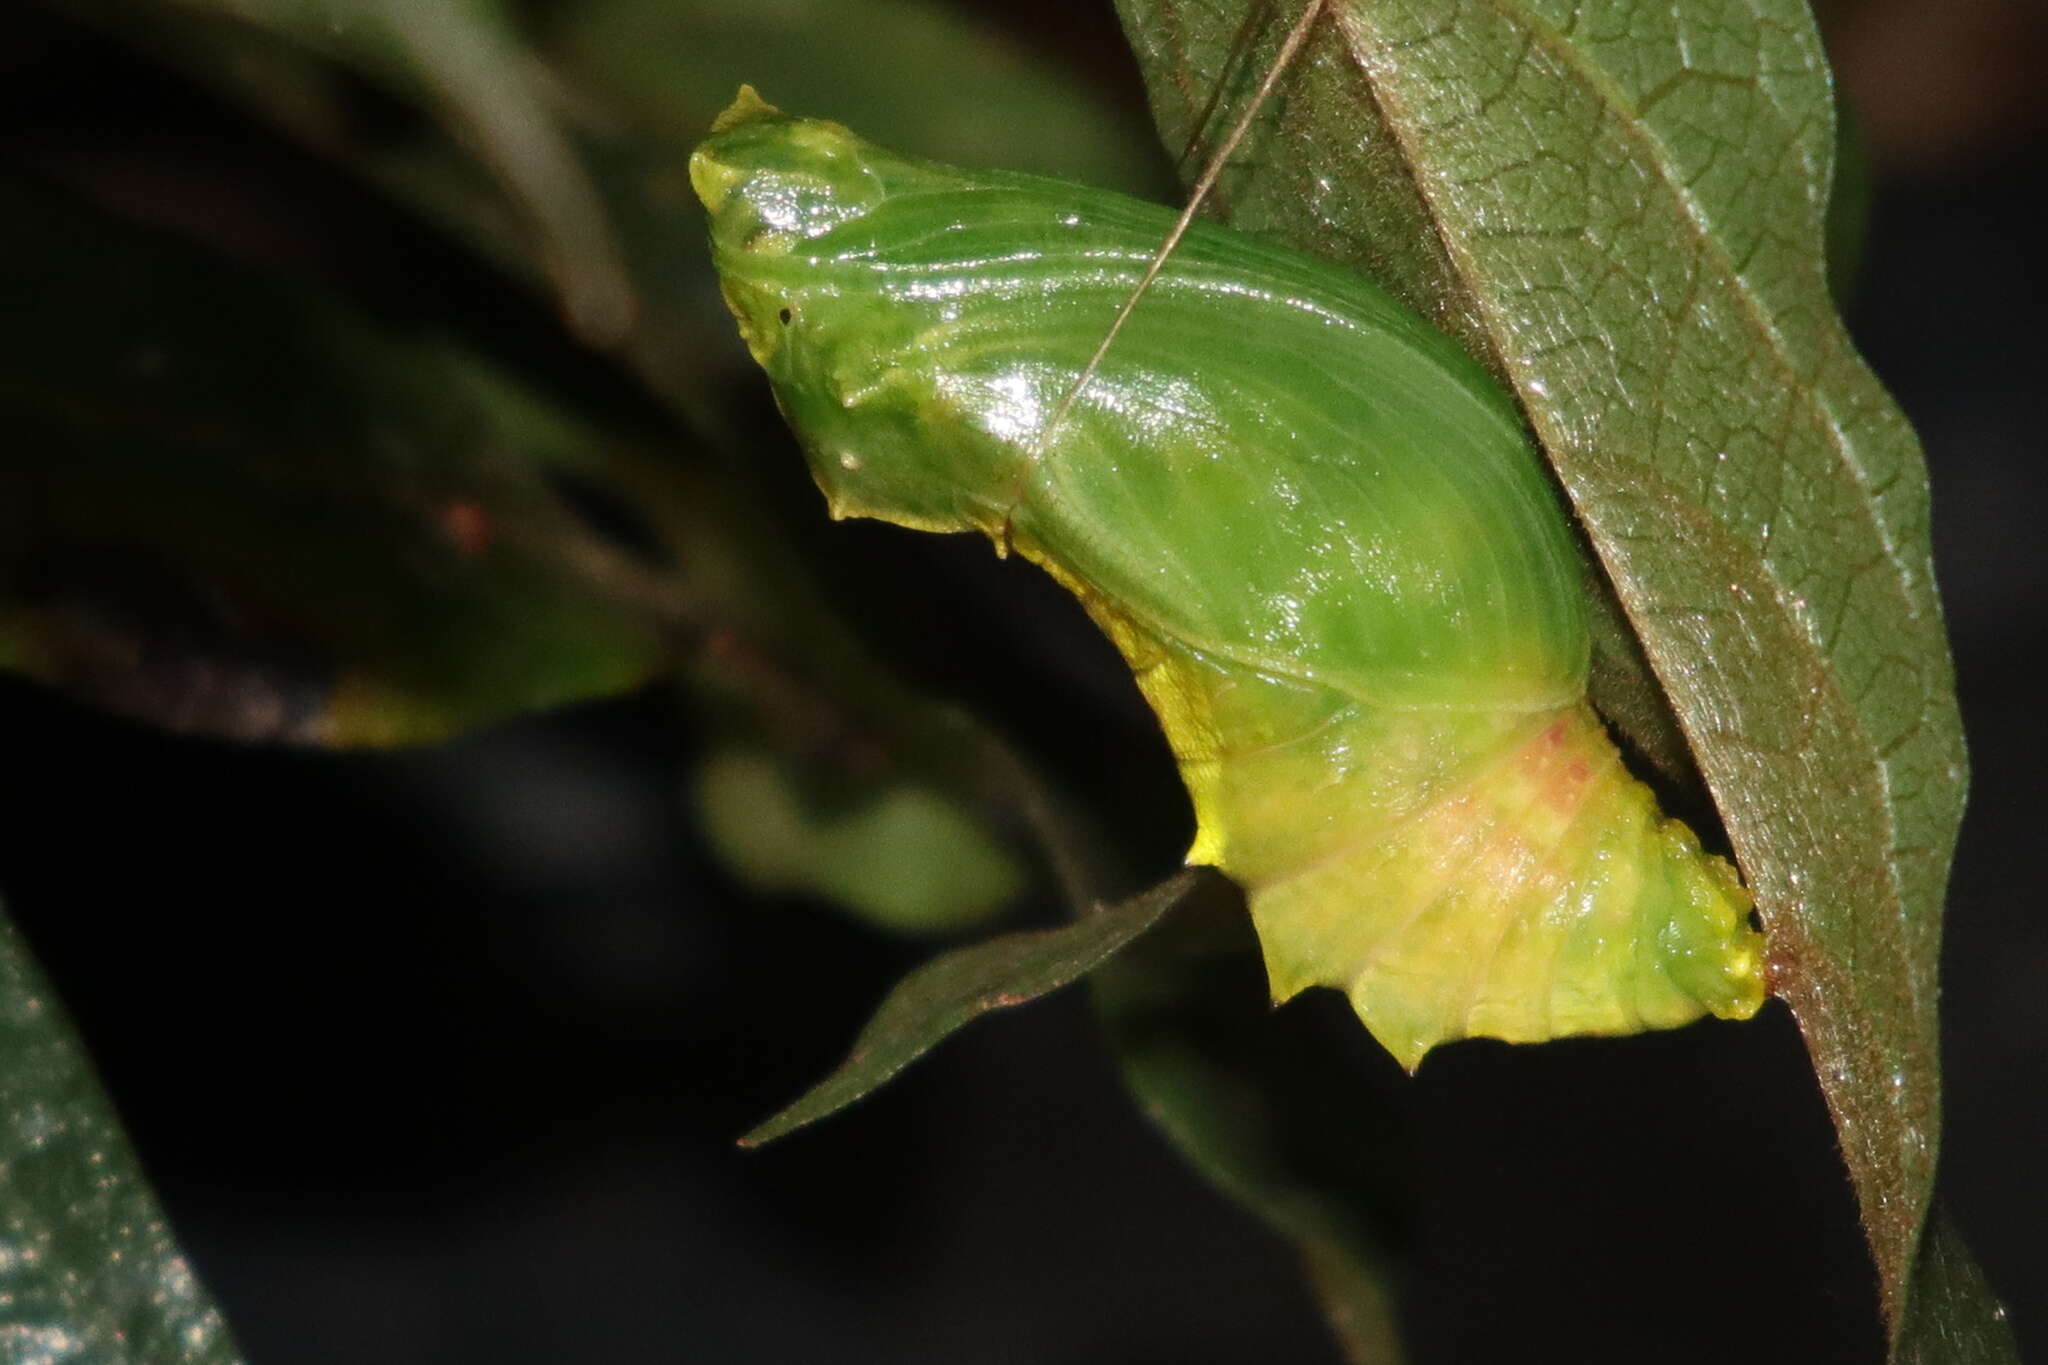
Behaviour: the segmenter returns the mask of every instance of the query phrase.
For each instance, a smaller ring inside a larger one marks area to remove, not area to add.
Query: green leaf
[[[113,35],[152,62],[178,69],[219,96],[238,103],[329,161],[342,165],[554,303],[578,339],[627,357],[653,390],[700,431],[714,430],[716,388],[706,367],[708,330],[690,317],[716,308],[704,274],[675,245],[698,232],[683,199],[666,190],[656,149],[634,139],[579,132],[558,79],[527,45],[503,6],[462,0],[256,0],[247,6],[218,0],[75,0],[61,14]],[[365,85],[385,99],[364,101]]]
[[[559,75],[589,99],[626,115],[636,132],[651,141],[687,148],[699,141],[742,83],[858,129],[880,142],[950,162],[1041,172],[1132,191],[1166,189],[1165,170],[1141,123],[1065,67],[1045,60],[1003,29],[940,0],[692,0],[570,0],[550,7],[534,41]]]
[[[423,107],[461,138],[506,197],[511,229],[529,242],[532,256],[557,289],[565,319],[578,334],[599,345],[617,341],[630,325],[635,303],[606,207],[558,113],[559,101],[544,70],[530,59],[499,0],[192,0],[172,22],[192,25],[210,11],[287,40],[292,46],[344,60]],[[259,72],[248,76],[287,101],[292,95]],[[300,113],[320,94],[317,83],[299,94]]]
[[[900,933],[956,934],[985,925],[1023,891],[1024,877],[1015,857],[956,805],[932,788],[901,780],[880,786],[864,784],[828,802],[806,788],[802,774],[765,751],[733,747],[707,756],[694,783],[696,802],[708,838],[725,862],[755,888],[767,892],[809,892],[833,900],[881,927]]]
[[[2007,1314],[1967,1251],[1945,1210],[1936,1205],[1918,1255],[1908,1307],[1894,1347],[1893,1359],[1903,1365],[2018,1365],[2020,1357]]]
[[[548,484],[549,471],[572,471],[613,438],[588,430],[457,345],[371,319],[331,299],[205,254],[20,183],[0,181],[0,285],[24,322],[0,331],[0,406],[10,433],[0,464],[8,492],[0,517],[0,662],[85,698],[174,729],[338,744],[432,739],[500,716],[638,685],[663,658],[669,605],[656,575],[591,533]]]
[[[1965,777],[1950,665],[1929,559],[1924,464],[1910,429],[1848,343],[1829,296],[1823,235],[1834,153],[1832,90],[1810,14],[1798,0],[1763,0],[1738,12],[1521,0],[1475,8],[1444,0],[1332,1],[1299,63],[1222,180],[1220,206],[1235,222],[1362,268],[1443,323],[1514,386],[1689,741],[1753,891],[1771,943],[1775,985],[1797,1013],[1836,1122],[1893,1323],[1898,1321],[1935,1170],[1939,1101],[1934,982],[1942,905]],[[1203,150],[1238,116],[1294,6],[1266,6],[1252,19],[1227,0],[1121,0],[1169,147]]]
[[[739,1140],[744,1147],[760,1146],[827,1116],[863,1098],[958,1029],[991,1010],[1027,1003],[1080,979],[1153,927],[1186,896],[1201,874],[1185,870],[1141,894],[1060,927],[1015,934],[941,954],[906,977],[887,996],[857,1038],[847,1059],[829,1077]]]
[[[61,1009],[0,906],[0,1146],[0,1357],[10,1361],[146,1361],[153,1365],[226,1365],[240,1359],[224,1325],[179,1248]]]
[[[1399,1168],[1389,1153],[1375,1149],[1371,1133],[1390,1131],[1359,1078],[1326,1050],[1278,1035],[1263,995],[1257,945],[1237,897],[1195,896],[1182,914],[1092,975],[1090,988],[1126,1081],[1144,1113],[1208,1181],[1295,1244],[1346,1360],[1355,1365],[1396,1365],[1403,1359],[1395,1307],[1398,1273],[1381,1231],[1399,1201],[1391,1187]]]

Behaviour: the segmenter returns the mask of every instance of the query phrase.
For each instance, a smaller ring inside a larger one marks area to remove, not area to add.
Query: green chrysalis
[[[955,169],[887,153],[832,123],[785,117],[746,92],[691,160],[727,302],[806,449],[834,516],[869,516],[932,532],[974,529],[1038,562],[1077,597],[1123,652],[1170,739],[1199,818],[1189,862],[1214,863],[1245,886],[1277,1001],[1317,983],[1343,988],[1369,1030],[1411,1069],[1435,1043],[1473,1034],[1522,1041],[1680,1025],[1706,1013],[1747,1018],[1763,1000],[1762,946],[1737,877],[1630,776],[1587,701],[1588,609],[1568,522],[1508,395],[1456,345],[1362,278],[1212,225],[1194,226],[1089,375],[1090,360],[1174,217],[1167,209],[1043,178]]]

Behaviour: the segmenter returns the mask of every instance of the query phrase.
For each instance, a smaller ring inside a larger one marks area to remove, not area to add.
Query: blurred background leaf
[[[637,686],[654,671],[679,614],[660,575],[587,531],[547,482],[604,460],[602,436],[443,337],[376,322],[331,299],[135,228],[17,181],[0,184],[0,289],[39,326],[0,331],[0,403],[11,432],[0,462],[9,495],[0,513],[0,661],[153,724],[233,736],[349,744],[433,740],[486,720]]]
[[[739,876],[764,893],[807,892],[844,905],[878,924],[909,932],[959,932],[976,927],[1009,904],[1022,889],[1015,861],[954,805],[932,790],[907,784],[848,809],[835,809],[802,790],[801,775],[765,751],[736,749],[713,753],[704,760],[697,777],[696,805],[708,840]]]
[[[470,241],[536,286],[552,286],[568,326],[592,344],[615,348],[646,384],[692,423],[717,429],[715,390],[742,358],[702,250],[700,213],[685,177],[686,152],[742,83],[803,92],[807,111],[855,123],[871,136],[934,155],[1077,176],[1136,190],[1168,184],[1143,121],[983,21],[923,0],[784,0],[663,5],[653,0],[575,0],[541,8],[528,34],[507,9],[459,0],[256,0],[76,0],[64,7],[191,73]],[[359,81],[427,121],[399,132],[362,119]]]
[[[771,98],[799,99],[807,115],[837,119],[877,142],[964,165],[995,166],[1055,175],[1134,193],[1167,188],[1164,161],[1128,107],[981,17],[929,0],[715,0],[685,6],[650,0],[580,0],[553,8],[537,40],[569,82],[616,108],[644,135],[676,148],[692,147],[744,82]]]

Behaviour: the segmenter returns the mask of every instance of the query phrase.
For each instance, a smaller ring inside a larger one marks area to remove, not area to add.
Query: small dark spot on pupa
[[[785,325],[789,324],[793,318],[793,310],[785,305],[779,311],[778,316],[781,323]]]

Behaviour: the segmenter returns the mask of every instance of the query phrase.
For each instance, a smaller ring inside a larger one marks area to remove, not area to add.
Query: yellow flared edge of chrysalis
[[[1434,1046],[1468,1036],[1526,1043],[1580,1035],[1622,1035],[1684,1025],[1707,1015],[1740,1020],[1754,1015],[1766,997],[1763,940],[1749,922],[1751,899],[1726,861],[1702,851],[1689,828],[1658,813],[1653,795],[1623,767],[1598,719],[1582,702],[1423,809],[1286,875],[1244,880],[1277,1003],[1314,984],[1343,989],[1366,1027],[1411,1071]],[[1227,873],[1241,860],[1231,837],[1197,839]]]
[[[1447,786],[1422,808],[1386,822],[1359,821],[1347,783],[1331,780],[1317,755],[1286,744],[1246,747],[1220,719],[1218,680],[1235,672],[1196,665],[1025,539],[1015,546],[1073,593],[1121,652],[1171,742],[1198,825],[1186,862],[1217,867],[1245,887],[1276,1005],[1318,984],[1343,990],[1367,1029],[1409,1070],[1439,1043],[1477,1036],[1522,1043],[1583,1035],[1622,1035],[1683,1025],[1705,1016],[1751,1018],[1766,998],[1763,939],[1748,923],[1753,901],[1728,862],[1703,850],[1689,827],[1660,813],[1653,793],[1627,770],[1603,725],[1585,702],[1524,715],[1469,718],[1474,734],[1499,736],[1493,753],[1476,752],[1468,780]],[[1386,756],[1440,749],[1463,723],[1454,713],[1403,712],[1355,704],[1320,734],[1325,743],[1347,730]],[[1311,841],[1319,821],[1348,832],[1322,851],[1277,871],[1275,850]]]

